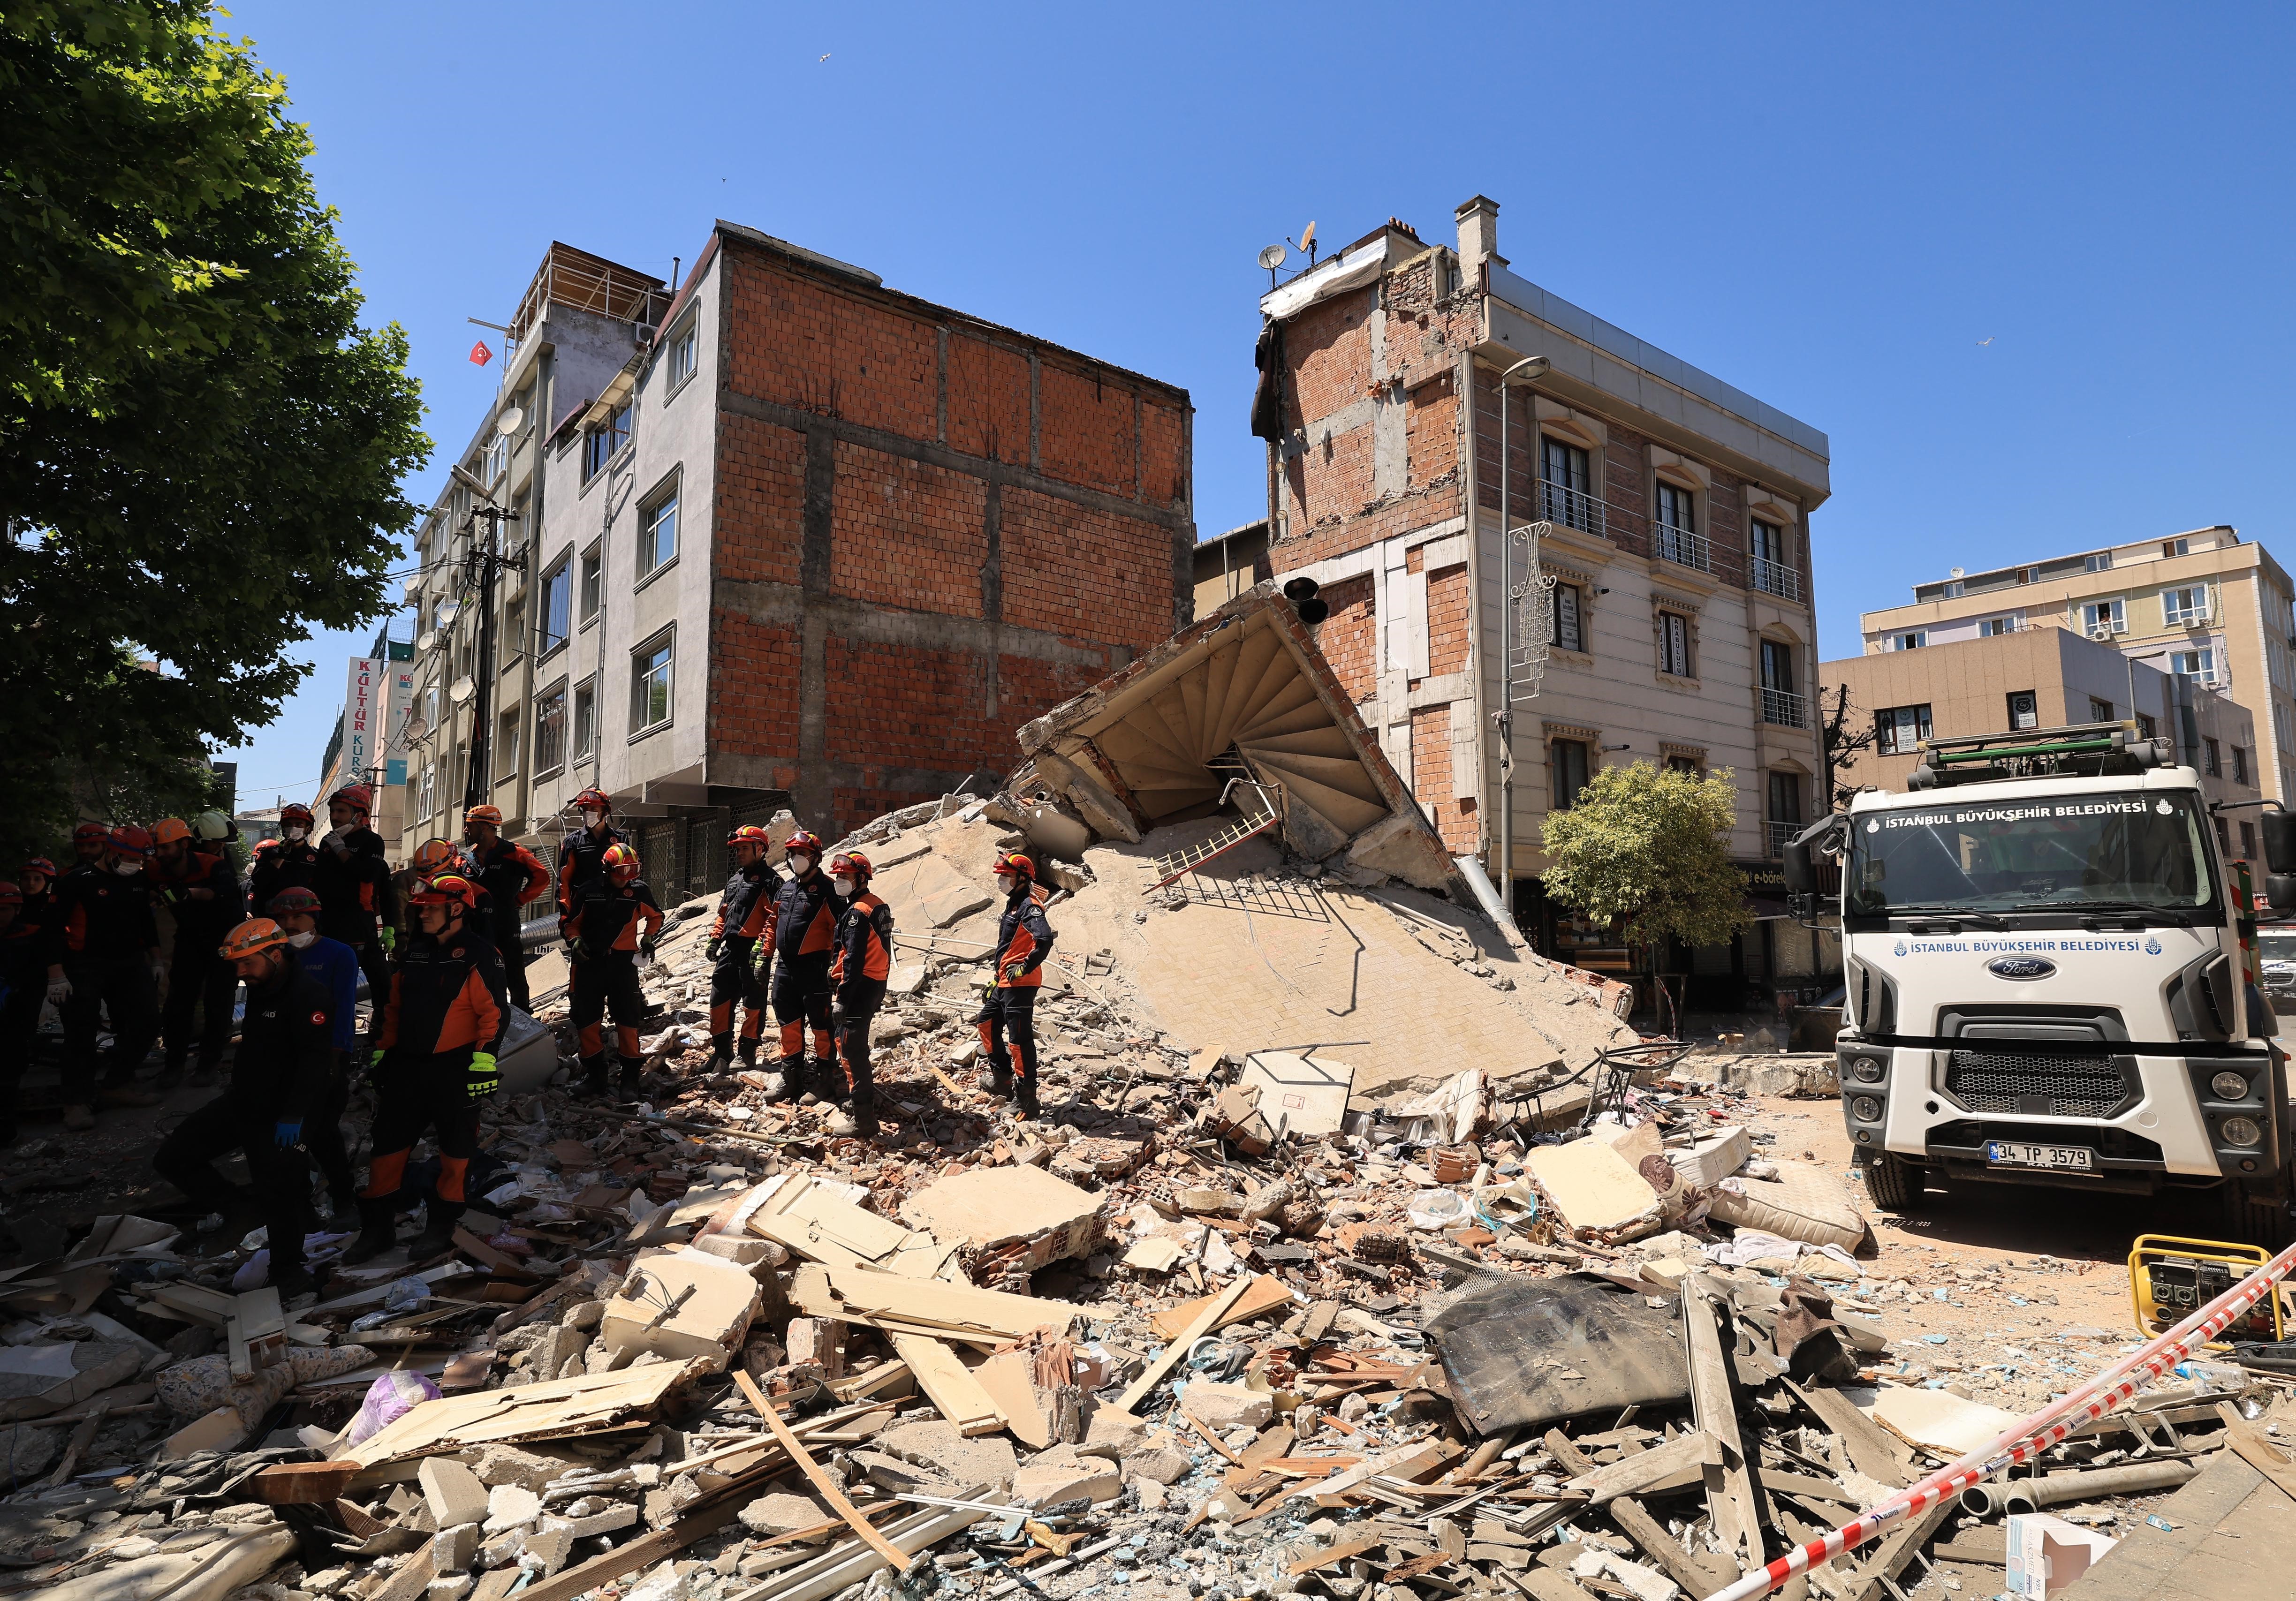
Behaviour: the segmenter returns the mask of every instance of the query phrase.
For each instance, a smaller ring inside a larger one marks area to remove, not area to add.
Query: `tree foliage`
[[[284,653],[315,629],[351,628],[384,610],[384,575],[415,510],[398,486],[429,454],[401,329],[362,330],[353,267],[309,179],[309,134],[289,118],[284,83],[209,24],[202,0],[8,0],[0,18],[0,831],[21,839],[49,835],[66,815],[72,784],[163,786],[174,764],[267,722],[309,668]]]
[[[1671,936],[1693,946],[1723,943],[1751,924],[1741,878],[1728,858],[1726,842],[1734,817],[1734,782],[1730,770],[1721,768],[1706,776],[1639,762],[1597,772],[1570,809],[1548,813],[1543,829],[1548,864],[1542,881],[1549,895],[1597,923],[1620,922],[1629,942],[1649,944]]]

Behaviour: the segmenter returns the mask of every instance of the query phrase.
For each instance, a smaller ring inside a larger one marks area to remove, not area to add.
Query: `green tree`
[[[1727,768],[1704,776],[1643,762],[1597,772],[1570,809],[1548,813],[1543,830],[1548,863],[1543,880],[1547,894],[1593,921],[1619,924],[1629,943],[1649,945],[1671,937],[1690,945],[1722,944],[1751,924],[1740,876],[1728,859],[1726,841],[1734,817],[1734,782]]]
[[[403,330],[360,328],[353,269],[308,174],[308,131],[289,119],[284,82],[210,25],[203,0],[7,0],[0,15],[0,838],[18,845],[70,827],[73,790],[165,789],[200,751],[269,721],[310,666],[285,654],[316,629],[349,628],[381,614],[397,536],[416,516],[398,486],[429,454]]]

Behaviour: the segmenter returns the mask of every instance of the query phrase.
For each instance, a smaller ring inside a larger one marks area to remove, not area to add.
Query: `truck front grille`
[[[2040,1056],[1958,1050],[1951,1051],[1944,1087],[1965,1108],[1981,1114],[2102,1118],[2112,1115],[2128,1097],[2128,1086],[2119,1066],[2106,1056]]]

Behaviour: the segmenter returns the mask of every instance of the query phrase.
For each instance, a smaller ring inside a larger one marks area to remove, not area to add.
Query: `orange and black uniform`
[[[837,922],[832,974],[836,1007],[839,1057],[857,1119],[865,1133],[874,1131],[873,1078],[870,1048],[871,1024],[885,998],[893,937],[892,909],[881,898],[863,887],[845,906]]]
[[[1000,919],[996,952],[996,984],[976,1021],[991,1068],[993,1087],[1001,1093],[1014,1084],[1014,1062],[1018,1062],[1017,1100],[1022,1114],[1034,1117],[1037,1109],[1037,1057],[1033,1018],[1034,1002],[1043,982],[1041,968],[1055,937],[1043,913],[1047,892],[1024,879],[1016,884]]]
[[[788,1097],[798,1098],[807,1090],[806,1030],[812,1029],[814,1061],[825,1076],[833,1064],[831,968],[839,911],[828,877],[817,865],[804,878],[792,878],[779,885],[767,914],[763,937],[775,962],[769,998],[780,1028],[781,1067]]]
[[[743,1007],[739,1050],[745,1063],[754,1065],[763,1026],[767,999],[764,985],[754,964],[757,945],[765,934],[780,875],[762,860],[734,870],[721,894],[709,939],[719,950],[712,968],[709,1017],[713,1057],[728,1055],[736,1001]]]
[[[309,886],[322,900],[317,932],[349,946],[357,952],[372,998],[385,993],[390,986],[390,960],[378,935],[383,926],[397,926],[398,905],[381,837],[365,826],[331,831],[326,841],[316,851]]]
[[[442,1164],[427,1223],[432,1230],[460,1215],[465,1203],[464,1175],[478,1147],[480,1084],[491,1084],[492,1076],[472,1074],[474,1051],[496,1052],[509,1017],[501,960],[491,942],[466,924],[447,934],[412,935],[400,952],[380,1016],[375,1044],[385,1053],[374,1076],[379,1099],[372,1126],[369,1181],[361,1197],[363,1203],[385,1202],[400,1192],[409,1153],[426,1128],[432,1131]]]
[[[573,946],[570,972],[570,1019],[578,1031],[580,1056],[593,1088],[603,1089],[605,1074],[602,1024],[610,1004],[616,1027],[616,1050],[627,1092],[636,1090],[639,1059],[638,1025],[648,1011],[636,967],[640,944],[649,943],[666,920],[652,891],[642,878],[617,886],[603,876],[590,881],[561,927]]]
[[[110,1022],[114,1046],[104,1064],[100,1087],[110,1090],[128,1084],[159,1034],[158,990],[152,967],[158,945],[153,889],[149,871],[126,875],[84,862],[57,879],[62,940],[61,960],[73,992],[62,1009],[66,1044],[65,1099],[70,1104],[92,1105],[97,1087],[97,1050],[101,1012]]]
[[[530,1011],[530,997],[525,975],[527,963],[523,937],[523,909],[542,895],[551,884],[551,873],[533,853],[513,842],[497,838],[491,848],[470,846],[463,852],[472,870],[468,877],[482,894],[483,920],[503,960],[509,1000],[517,1009]]]
[[[611,845],[630,843],[627,835],[608,823],[594,833],[586,828],[578,828],[566,833],[558,852],[557,897],[562,919],[571,914],[581,898],[593,886],[607,881],[601,858]]]
[[[265,909],[278,893],[291,887],[308,888],[318,894],[318,850],[308,840],[291,842],[281,837],[259,842],[254,848],[249,884],[249,898],[253,906]]]
[[[188,848],[172,869],[154,861],[152,870],[156,887],[173,912],[176,934],[160,1017],[166,1075],[171,1081],[182,1073],[193,1044],[192,1026],[195,1007],[202,1021],[197,1041],[201,1068],[209,1074],[217,1070],[231,1033],[237,976],[232,964],[217,950],[229,931],[247,918],[246,903],[229,856]],[[195,888],[209,891],[209,899],[194,899],[189,893]]]
[[[284,1288],[304,1276],[303,1239],[310,1226],[310,1175],[305,1152],[297,1145],[281,1146],[275,1132],[280,1124],[300,1124],[325,1115],[336,1072],[335,996],[324,982],[304,968],[292,949],[283,951],[270,982],[251,986],[229,1084],[224,1094],[192,1113],[167,1137],[154,1156],[154,1166],[204,1212],[222,1212],[236,1193],[212,1164],[235,1148],[243,1153],[268,1231],[272,1284]]]
[[[16,919],[0,934],[0,1147],[15,1137],[17,1086],[29,1061],[46,992],[48,968],[62,960],[53,888],[24,894]]]

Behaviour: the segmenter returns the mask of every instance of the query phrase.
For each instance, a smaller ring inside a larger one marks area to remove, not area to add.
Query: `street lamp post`
[[[1498,890],[1508,923],[1520,928],[1515,915],[1512,878],[1513,854],[1513,689],[1512,666],[1518,625],[1513,577],[1513,530],[1510,516],[1511,460],[1509,391],[1519,377],[1528,380],[1544,373],[1551,364],[1546,356],[1529,356],[1515,362],[1498,375],[1501,406],[1500,494],[1502,637],[1500,707],[1494,717],[1498,732],[1501,771]]]

